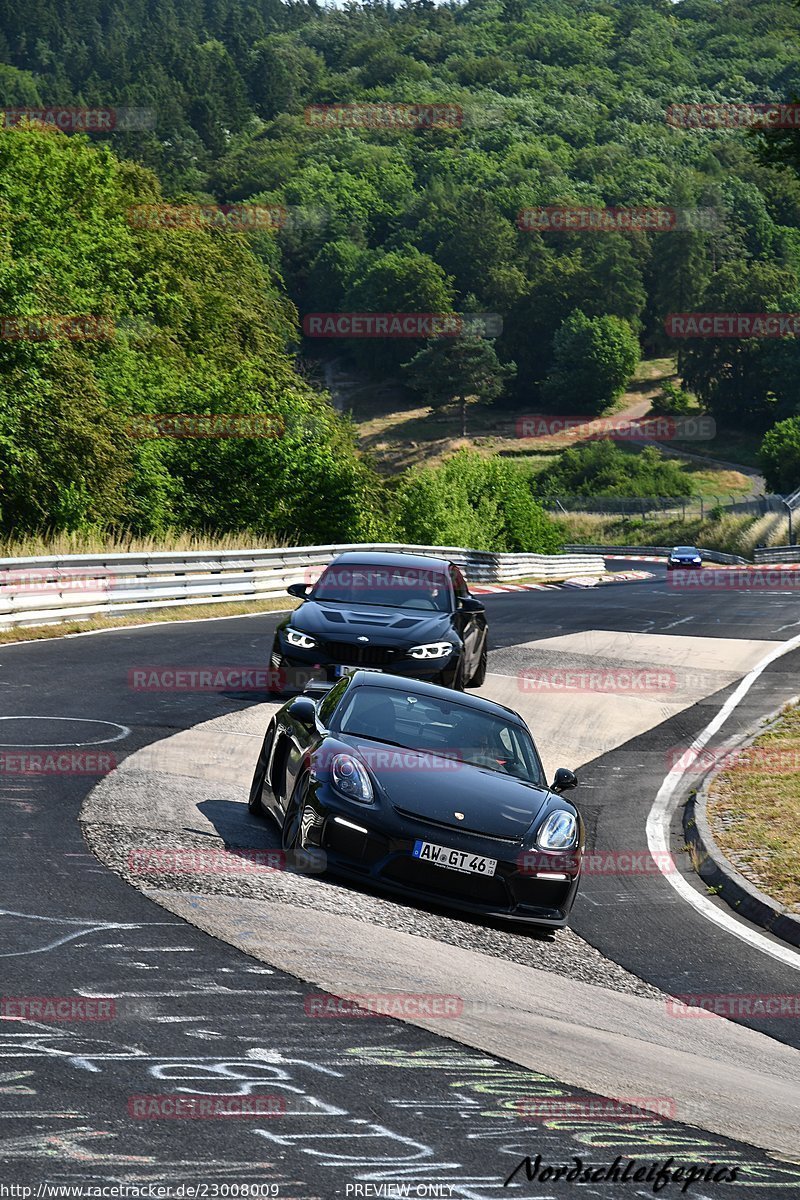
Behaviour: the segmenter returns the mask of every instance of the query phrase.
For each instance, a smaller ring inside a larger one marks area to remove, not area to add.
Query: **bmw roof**
[[[371,566],[406,567],[413,566],[423,569],[438,568],[441,572],[446,572],[449,565],[449,560],[425,555],[395,552],[369,551],[346,551],[332,560],[332,564],[350,564],[364,566]]]

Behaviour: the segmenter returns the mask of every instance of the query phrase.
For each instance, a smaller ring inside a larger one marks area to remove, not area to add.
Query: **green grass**
[[[760,471],[761,467],[758,454],[761,437],[751,431],[739,431],[731,429],[718,430],[715,437],[707,441],[679,442],[665,443],[678,452],[683,451],[727,462],[740,464]]]
[[[769,730],[757,738],[740,759],[715,777],[709,790],[708,814],[714,836],[723,853],[743,875],[759,888],[791,910],[800,912],[800,772],[800,706],[788,709]]]
[[[558,515],[558,522],[564,531],[566,543],[589,543],[615,545],[654,545],[669,546],[684,543],[751,558],[754,547],[762,542],[769,546],[786,544],[788,537],[788,522],[782,514],[768,514],[762,517],[724,514],[717,521],[708,518],[671,516],[646,518],[574,512]]]

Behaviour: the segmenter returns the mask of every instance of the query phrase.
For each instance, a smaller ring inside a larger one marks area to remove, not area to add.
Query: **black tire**
[[[261,803],[261,795],[263,790],[264,780],[264,771],[259,762],[254,776],[248,801],[248,810],[251,815],[261,817],[265,816]]]
[[[488,637],[485,636],[477,668],[467,686],[471,688],[476,688],[480,687],[484,684],[487,671],[488,659]]]
[[[303,848],[300,840],[301,834],[302,817],[304,808],[303,795],[303,787],[305,783],[305,777],[301,776],[296,783],[286,809],[286,812],[281,832],[281,847],[288,852]]]
[[[266,777],[266,772],[275,736],[275,724],[271,722],[264,739],[255,770],[248,800],[248,809],[251,814],[257,816],[265,816],[264,810],[261,805],[261,798]]]
[[[270,661],[269,676],[269,680],[267,688],[267,693],[270,698],[275,701],[279,701],[284,697],[285,691],[285,686],[279,683],[273,683],[273,671],[277,674],[279,678],[286,679],[286,668],[285,661],[281,657],[278,668],[273,668]]]

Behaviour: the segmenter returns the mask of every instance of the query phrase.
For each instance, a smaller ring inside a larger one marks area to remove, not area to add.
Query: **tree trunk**
[[[459,397],[460,402],[461,424],[461,436],[465,438],[467,433],[466,424],[466,398],[463,396]]]

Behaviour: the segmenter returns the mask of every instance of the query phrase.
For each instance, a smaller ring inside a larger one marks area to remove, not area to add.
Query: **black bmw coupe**
[[[274,694],[301,689],[312,679],[334,680],[362,666],[430,681],[458,689],[483,685],[487,664],[487,624],[483,602],[471,596],[461,571],[447,560],[419,555],[357,551],[339,555],[313,584],[290,584],[289,594],[305,601],[276,628],[270,662]]]
[[[531,734],[519,715],[496,703],[419,681],[359,669],[328,688],[320,684],[285,704],[271,719],[256,766],[249,799],[251,813],[269,813],[280,825],[284,849],[302,858],[305,851],[316,853],[331,871],[390,891],[484,915],[555,928],[565,926],[578,888],[585,833],[579,812],[561,793],[578,785],[574,773],[561,767],[548,787]]]

